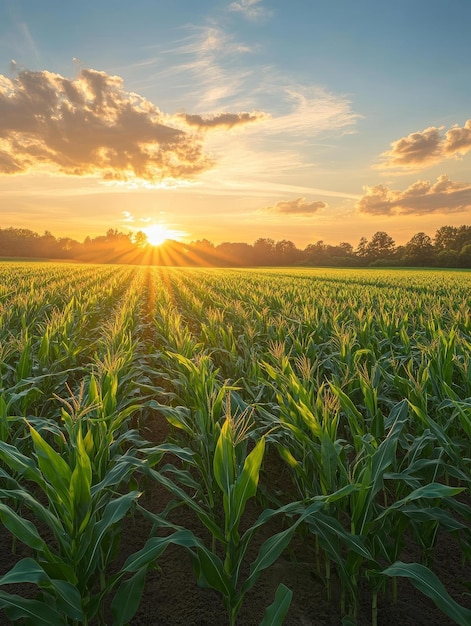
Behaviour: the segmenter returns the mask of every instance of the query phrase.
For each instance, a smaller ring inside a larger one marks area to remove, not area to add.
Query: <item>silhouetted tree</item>
[[[434,255],[434,251],[432,239],[428,235],[423,232],[418,232],[406,244],[401,254],[402,260],[407,264],[412,265],[425,266],[433,264]]]
[[[371,264],[378,265],[400,264],[417,265],[434,265],[440,267],[471,267],[471,226],[463,225],[459,227],[445,226],[438,229],[433,240],[423,232],[416,233],[405,245],[396,247],[393,239],[383,231],[376,232],[370,242],[362,236],[356,249],[346,242],[342,242],[335,246],[326,244],[321,240],[309,245],[301,251],[289,240],[275,241],[269,238],[259,238],[254,244],[225,242],[217,246],[205,239],[188,244],[170,240],[157,247],[147,245],[147,236],[141,231],[135,234],[122,232],[111,228],[103,235],[92,238],[87,236],[82,244],[68,237],[57,238],[47,229],[42,236],[28,229],[12,228],[0,229],[0,256],[11,257],[67,258],[94,262],[123,263],[142,263],[158,265],[207,266],[294,265],[351,266]]]
[[[355,252],[355,255],[360,259],[365,262],[367,261],[368,253],[368,241],[366,237],[361,237]]]
[[[254,259],[254,264],[259,265],[273,265],[275,261],[275,241],[270,238],[258,238],[253,245]]]
[[[439,252],[443,250],[456,250],[457,240],[456,242],[457,237],[458,229],[454,227],[450,226],[443,226],[437,230],[434,239],[434,243],[435,249]]]
[[[385,231],[378,231],[373,236],[371,240],[366,247],[366,256],[369,262],[373,262],[382,259],[387,260],[393,258],[395,250],[395,242]]]
[[[295,245],[292,241],[286,240],[281,240],[276,243],[274,251],[276,265],[291,265],[296,264],[299,258],[299,252]]]

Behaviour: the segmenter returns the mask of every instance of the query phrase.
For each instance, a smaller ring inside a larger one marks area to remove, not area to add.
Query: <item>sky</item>
[[[355,248],[360,238],[385,230],[399,246],[421,231],[433,236],[442,225],[471,224],[471,0],[141,0],[82,0],[78,3],[53,0],[0,0],[0,228],[23,228],[81,239],[104,234],[109,228],[192,241],[206,238],[216,244],[226,241],[252,243],[261,237],[292,240],[300,249],[319,240],[332,244],[349,241]]]

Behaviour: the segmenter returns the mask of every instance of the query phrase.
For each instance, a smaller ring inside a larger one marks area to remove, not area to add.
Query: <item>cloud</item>
[[[91,69],[82,69],[75,81],[47,71],[36,72],[22,71],[12,80],[0,75],[0,173],[8,174],[24,172],[46,166],[72,175],[97,175],[104,179],[125,181],[139,179],[150,182],[186,179],[210,169],[214,164],[203,149],[201,129],[226,128],[251,122],[264,116],[260,113],[217,113],[208,119],[198,116],[166,115],[149,101],[135,93],[125,92],[121,78]]]
[[[404,191],[392,190],[382,184],[365,188],[366,194],[357,202],[356,207],[360,212],[375,215],[425,215],[435,213],[448,213],[465,211],[471,209],[471,183],[458,182],[452,181],[446,175],[438,176],[437,182],[433,184],[427,181],[418,180]]]
[[[327,207],[326,203],[322,201],[316,201],[308,202],[305,197],[299,197],[295,199],[287,201],[278,201],[275,205],[266,208],[266,210],[287,215],[312,215],[316,213],[320,210]]]
[[[382,169],[395,169],[408,171],[421,169],[437,163],[454,156],[464,155],[471,150],[471,119],[462,127],[455,125],[443,134],[444,127],[430,127],[418,132],[414,132],[405,137],[391,143],[391,149],[381,154],[382,162],[378,167]]]
[[[261,0],[241,0],[237,2],[233,2],[228,6],[228,10],[234,12],[240,12],[246,19],[255,21],[261,18],[267,18],[271,16],[272,12],[265,8],[261,6]]]
[[[292,137],[298,137],[303,140],[325,131],[341,131],[354,125],[361,116],[351,110],[351,102],[345,97],[333,94],[322,88],[305,86],[298,86],[285,90],[283,94],[278,94],[278,99],[288,111],[275,116],[265,125],[266,132],[270,134],[289,132]]]
[[[471,150],[471,119],[468,119],[463,127],[455,126],[446,132],[444,144],[444,152],[448,155],[452,155],[457,153],[463,155]]]
[[[250,47],[235,40],[219,26],[213,24],[209,26],[197,26],[187,27],[190,34],[182,40],[174,48],[168,49],[157,46],[158,55],[152,57],[161,64],[161,68],[152,80],[167,81],[171,89],[177,74],[181,76],[180,85],[184,85],[184,93],[178,92],[180,98],[185,97],[185,102],[192,101],[195,108],[208,111],[215,107],[219,107],[219,103],[233,97],[236,94],[244,90],[246,78],[254,71],[240,66],[240,59],[252,51]]]
[[[135,221],[134,218],[134,216],[128,211],[122,211],[123,216],[124,216],[122,221],[127,223],[131,223]]]
[[[267,114],[259,111],[255,111],[251,113],[246,112],[238,113],[221,113],[212,115],[204,116],[192,114],[178,114],[189,126],[195,127],[201,130],[221,128],[229,129],[238,126],[244,125],[248,123],[259,121],[263,121],[269,118]]]

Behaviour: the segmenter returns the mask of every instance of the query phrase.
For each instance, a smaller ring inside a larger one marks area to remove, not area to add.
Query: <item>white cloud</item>
[[[228,7],[229,11],[241,13],[246,19],[253,21],[268,18],[272,15],[272,12],[261,5],[261,0],[240,0],[232,3]]]

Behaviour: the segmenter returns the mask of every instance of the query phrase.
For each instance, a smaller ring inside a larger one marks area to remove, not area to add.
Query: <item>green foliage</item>
[[[367,581],[372,593],[372,623],[377,619],[377,602],[390,580],[404,575],[458,623],[468,623],[470,615],[450,598],[432,572],[435,546],[441,533],[450,533],[461,547],[464,559],[471,559],[471,508],[465,503],[471,484],[471,319],[469,307],[470,272],[363,270],[222,270],[9,263],[0,267],[0,521],[16,542],[23,542],[32,553],[27,559],[12,558],[12,568],[0,578],[0,607],[9,620],[32,624],[101,621],[107,596],[114,624],[127,624],[138,607],[147,574],[170,543],[190,552],[198,583],[218,590],[233,624],[247,592],[287,548],[296,533],[301,537],[329,596],[335,575],[340,582],[343,623],[355,623],[360,589]],[[116,572],[120,530],[127,517],[145,515],[156,529],[166,527],[166,537],[154,536]],[[209,533],[209,542],[169,521],[174,507],[189,506]],[[261,624],[281,624],[291,602],[291,593],[282,582]],[[158,512],[147,512],[138,499],[142,489],[152,490],[157,483],[170,492],[172,501]],[[264,465],[267,455],[278,455],[280,467],[292,484],[286,493],[276,492]],[[282,528],[266,537],[252,563],[247,563],[249,546],[260,529],[276,519]],[[166,420],[171,432],[165,441],[147,442],[144,437],[150,420]],[[37,598],[21,598],[7,590],[18,581],[37,586]],[[402,564],[406,535],[415,544],[420,564]],[[379,232],[367,250],[372,257],[394,245]],[[414,238],[407,249],[411,257],[431,248],[426,237]],[[260,513],[255,522],[246,523],[250,508]],[[441,250],[449,250],[441,232]]]

